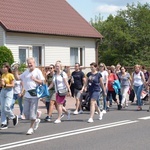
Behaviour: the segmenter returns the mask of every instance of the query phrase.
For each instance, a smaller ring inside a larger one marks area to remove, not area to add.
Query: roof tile
[[[6,30],[10,31],[23,32],[27,32],[43,34],[60,35],[70,36],[85,37],[96,38],[100,38],[103,36],[95,29],[78,13],[64,0],[11,0],[1,0],[0,9],[0,20],[1,24],[5,27]]]

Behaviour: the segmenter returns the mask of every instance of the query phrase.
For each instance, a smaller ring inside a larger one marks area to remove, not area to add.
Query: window
[[[80,63],[80,65],[84,65],[84,53],[83,48],[79,47],[80,48],[76,47],[71,47],[70,50],[70,66],[74,66],[76,62],[77,63]]]
[[[24,47],[19,47],[19,62],[20,64],[25,63],[26,63],[26,59],[28,56],[27,57],[28,52],[28,48]]]
[[[37,67],[38,66],[42,66],[42,47],[40,46],[33,46],[33,56],[35,59]]]

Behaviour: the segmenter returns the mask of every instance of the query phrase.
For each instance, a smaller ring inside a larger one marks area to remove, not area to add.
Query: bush
[[[14,62],[14,58],[12,53],[11,50],[4,46],[0,46],[0,67],[1,69],[4,62],[8,62],[10,65]]]

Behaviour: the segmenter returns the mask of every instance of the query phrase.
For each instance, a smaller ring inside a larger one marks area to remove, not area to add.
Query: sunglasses
[[[49,68],[45,68],[46,70],[53,69],[52,67],[47,67]]]

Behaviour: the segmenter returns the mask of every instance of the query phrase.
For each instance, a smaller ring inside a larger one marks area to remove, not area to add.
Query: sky
[[[134,3],[137,4],[138,2],[138,0],[67,0],[67,1],[81,16],[89,22],[90,22],[91,18],[93,19],[96,17],[94,16],[99,16],[100,13],[103,18],[104,21],[110,14],[115,15],[117,11],[122,9],[122,10],[126,9],[127,3],[130,4]],[[139,0],[139,1],[141,4],[150,3],[150,0]]]

